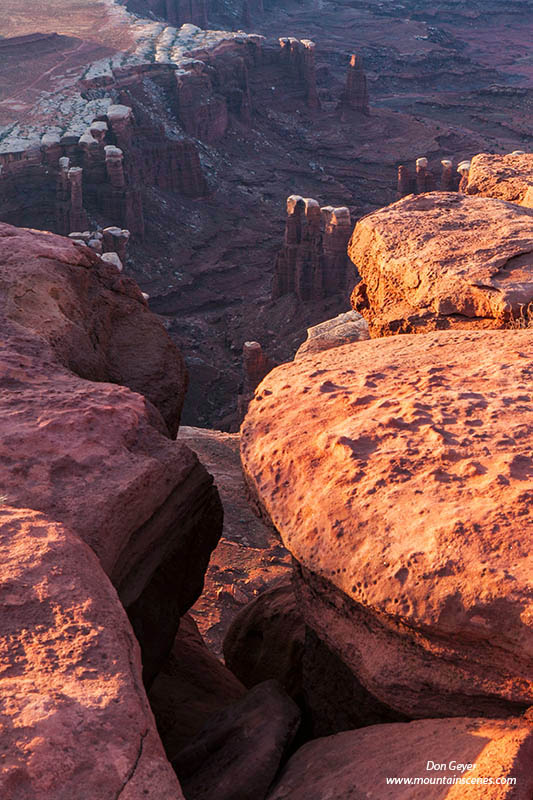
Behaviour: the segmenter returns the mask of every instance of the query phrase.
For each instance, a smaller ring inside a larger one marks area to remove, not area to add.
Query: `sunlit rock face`
[[[152,681],[172,646],[180,619],[201,593],[205,568],[222,529],[222,508],[211,477],[186,445],[174,441],[187,381],[182,356],[149,309],[137,285],[87,245],[48,233],[0,225],[1,434],[1,503],[6,506],[0,522],[4,565],[4,593],[13,607],[0,631],[5,642],[2,673],[10,733],[8,767],[1,778],[3,795],[27,798],[63,798],[65,791],[76,794],[79,775],[85,775],[90,796],[103,799],[127,789],[131,797],[182,797],[177,781],[164,755],[142,686]],[[57,752],[69,754],[57,762]]]
[[[533,367],[530,330],[508,331],[458,331],[370,340],[335,348],[274,369],[258,387],[242,429],[242,458],[249,486],[296,561],[294,579],[303,618],[377,701],[410,717],[462,715],[508,715],[532,704],[533,642],[531,635],[531,579],[528,566],[529,541],[533,528],[527,483],[531,470],[530,447],[533,421],[529,382]]]
[[[533,211],[498,199],[436,192],[414,197],[410,196],[361,219],[356,225],[349,244],[349,254],[362,279],[352,294],[352,305],[368,320],[371,336],[382,336],[397,333],[415,333],[435,329],[513,327],[533,298],[533,237],[531,233]]]

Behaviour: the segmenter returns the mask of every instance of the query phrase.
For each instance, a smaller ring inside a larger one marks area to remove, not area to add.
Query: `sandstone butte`
[[[498,199],[440,192],[408,197],[362,218],[356,225],[348,247],[350,257],[362,279],[353,292],[351,304],[367,318],[372,337],[401,333],[413,333],[446,328],[494,328],[512,326],[533,299],[533,210]]]
[[[516,714],[533,704],[533,611],[530,542],[533,531],[531,479],[533,475],[532,332],[528,329],[508,331],[456,331],[392,337],[347,345],[277,367],[258,387],[242,429],[242,459],[249,486],[296,561],[294,580],[304,620],[339,657],[373,698],[410,718]]]
[[[5,551],[2,590],[6,613],[0,657],[7,765],[0,778],[0,796],[24,798],[108,798],[113,791],[122,798],[182,798],[178,783],[166,759],[142,687],[140,654],[134,631],[143,651],[144,678],[149,683],[172,646],[181,615],[193,604],[201,591],[205,569],[221,531],[221,505],[211,477],[187,447],[170,439],[177,426],[187,380],[182,359],[158,320],[151,315],[137,285],[87,249],[60,237],[0,224],[0,483],[3,493],[2,546]]]

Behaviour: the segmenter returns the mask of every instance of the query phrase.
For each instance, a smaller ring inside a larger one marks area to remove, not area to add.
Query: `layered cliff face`
[[[9,738],[9,756],[2,780],[2,795],[26,798],[75,796],[82,773],[87,791],[95,799],[126,790],[133,797],[183,797],[164,755],[141,684],[141,653],[146,683],[158,672],[173,643],[180,618],[200,594],[207,562],[221,532],[222,511],[212,479],[187,447],[173,441],[186,387],[186,375],[181,356],[156,318],[151,315],[137,285],[87,247],[53,235],[1,225],[0,230],[0,324],[2,332],[2,470],[2,532],[5,557],[4,595],[10,611],[0,635],[11,644],[3,650],[5,717]],[[30,584],[36,596],[26,594]]]

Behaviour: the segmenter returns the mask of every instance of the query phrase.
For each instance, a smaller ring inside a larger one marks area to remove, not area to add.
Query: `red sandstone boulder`
[[[212,715],[235,702],[245,694],[245,688],[230,670],[225,667],[210,651],[205,644],[192,617],[187,614],[182,619],[171,653],[156,678],[149,692],[149,699],[166,752],[170,760],[197,734]]]
[[[352,294],[352,306],[366,317],[372,337],[447,328],[495,328],[509,326],[533,299],[533,211],[500,200],[449,193],[433,193],[417,196],[410,196],[363,218],[357,223],[348,247],[350,257],[363,278]]]
[[[297,563],[294,576],[300,607],[305,620],[372,696],[389,708],[412,717],[510,714],[533,703],[533,611],[530,557],[533,518],[531,502],[533,407],[530,389],[533,372],[532,332],[527,331],[443,332],[360,342],[275,368],[258,387],[242,429],[242,458],[248,482]]]
[[[471,162],[466,190],[467,194],[498,198],[529,207],[533,206],[533,154],[518,154],[496,155],[484,153],[474,156]]]
[[[531,768],[533,757],[533,726],[526,719],[501,720],[456,718],[374,726],[309,742],[292,757],[272,792],[268,796],[268,800],[329,800],[336,797],[345,800],[363,800],[376,797],[380,800],[445,800],[530,800],[533,790],[533,774]]]
[[[120,797],[129,800],[177,800],[183,797],[177,780],[165,756],[142,685],[140,651],[123,607],[92,550],[68,528],[34,511],[3,506],[0,510],[0,594],[2,610],[0,630],[0,676],[2,748],[0,797],[21,800],[107,800]]]

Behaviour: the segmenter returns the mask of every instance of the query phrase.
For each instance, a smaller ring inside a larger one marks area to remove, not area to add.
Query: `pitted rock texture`
[[[533,778],[530,767],[533,756],[533,727],[527,719],[501,720],[457,718],[437,720],[432,719],[407,723],[373,726],[309,742],[292,757],[267,800],[329,800],[333,797],[345,800],[361,800],[372,797],[388,800],[528,800],[533,790]],[[386,781],[392,778],[422,779],[418,785],[392,784]],[[428,769],[428,762],[445,765],[446,769]],[[470,769],[456,766],[474,764]],[[505,786],[501,780],[514,782]]]
[[[308,329],[307,334],[307,340],[300,346],[295,355],[296,360],[306,355],[319,352],[353,342],[369,339],[368,325],[363,316],[357,312],[352,310],[325,321]]]
[[[0,317],[2,368],[0,375],[0,488],[12,506],[36,509],[67,525],[93,549],[129,612],[144,653],[146,677],[149,681],[172,646],[180,616],[193,604],[201,592],[205,570],[222,528],[222,508],[211,477],[185,445],[172,441],[160,411],[142,395],[108,381],[120,379],[140,387],[153,376],[157,403],[170,412],[170,422],[177,425],[175,392],[184,391],[176,377],[184,374],[181,359],[158,321],[148,311],[138,287],[87,249],[52,235],[1,226]],[[104,354],[108,342],[114,369],[108,371]],[[161,343],[166,360],[167,378],[157,349]],[[158,389],[157,374],[163,377]]]
[[[533,211],[497,199],[465,196],[453,193],[432,193],[419,196],[409,196],[360,220],[354,230],[347,250],[362,279],[352,294],[352,306],[368,319],[371,337],[448,328],[495,328],[509,326],[533,298]]]
[[[2,769],[0,773],[0,796],[20,800],[52,800],[108,800],[120,797],[129,800],[184,800],[177,779],[165,757],[142,685],[140,652],[123,607],[92,550],[68,528],[34,511],[3,506],[0,510],[1,597],[0,670],[2,749]]]
[[[298,564],[294,574],[304,620],[346,664],[362,684],[381,703],[411,717],[508,714],[533,703],[532,579],[529,564],[533,518],[531,507],[533,412],[531,393],[533,354],[531,329],[516,331],[460,331],[372,340],[335,349],[276,368],[259,386],[241,431],[241,453],[248,482]]]
[[[529,207],[533,206],[533,154],[516,154],[498,155],[483,153],[473,157],[468,175],[467,194],[498,198]]]

